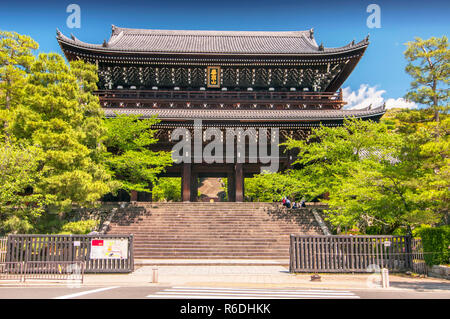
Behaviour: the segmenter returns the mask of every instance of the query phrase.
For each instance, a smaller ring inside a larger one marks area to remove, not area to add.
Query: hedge
[[[450,225],[440,226],[441,227],[425,228],[421,229],[418,233],[422,240],[425,256],[424,255],[427,265],[435,265],[450,264]]]

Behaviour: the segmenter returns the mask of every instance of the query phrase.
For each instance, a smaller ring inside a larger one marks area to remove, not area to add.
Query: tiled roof
[[[384,114],[384,108],[380,107],[375,109],[355,110],[249,110],[191,109],[157,109],[135,108],[105,108],[105,117],[113,117],[117,114],[139,115],[143,118],[149,118],[156,115],[159,119],[168,121],[193,120],[198,119],[207,120],[230,121],[272,121],[293,122],[310,121],[333,120],[340,120],[351,117],[364,118],[373,117]]]
[[[57,37],[58,41],[82,48],[91,49],[100,51],[146,53],[182,53],[223,54],[323,54],[347,51],[367,46],[368,42],[366,39],[356,44],[352,43],[340,48],[324,48],[316,43],[312,30],[304,31],[269,32],[263,31],[199,31],[177,30],[156,30],[121,28],[113,26],[111,36],[108,42],[104,41],[103,45],[84,43],[73,36],[69,39],[57,30]]]

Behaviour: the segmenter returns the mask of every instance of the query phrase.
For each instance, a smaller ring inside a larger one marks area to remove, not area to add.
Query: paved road
[[[148,287],[124,287],[118,286],[96,287],[92,286],[76,288],[54,285],[50,286],[18,287],[16,286],[0,287],[0,299],[160,299],[268,299],[389,299],[450,299],[450,291],[435,290],[417,291],[402,289],[352,289],[348,290],[338,289],[303,289],[299,288],[285,289],[256,289],[252,288],[188,287],[183,286],[167,287],[156,286]]]

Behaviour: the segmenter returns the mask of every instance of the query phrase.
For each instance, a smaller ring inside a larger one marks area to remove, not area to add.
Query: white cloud
[[[399,98],[395,99],[391,98],[387,100],[386,101],[386,109],[395,108],[402,108],[417,109],[418,107],[418,105],[414,102],[408,101],[403,98]]]
[[[385,101],[382,95],[387,92],[384,90],[378,90],[376,85],[372,87],[367,84],[361,84],[358,91],[351,91],[350,87],[343,88],[343,97],[347,104],[343,107],[346,109],[362,109],[370,106],[374,108],[381,106],[386,103],[386,109],[393,108],[409,108],[414,109],[418,107],[416,103],[408,101],[403,98],[390,98]]]

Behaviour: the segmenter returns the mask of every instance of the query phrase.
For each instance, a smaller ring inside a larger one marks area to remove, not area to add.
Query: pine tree
[[[100,161],[100,154],[105,150],[101,140],[104,133],[102,125],[102,112],[97,98],[92,94],[97,78],[95,66],[88,65],[81,61],[74,62],[69,67],[60,54],[40,54],[31,67],[31,73],[24,88],[21,102],[16,108],[11,131],[16,138],[22,142],[37,145],[42,149],[39,158],[42,175],[41,180],[33,186],[35,192],[52,196],[53,201],[51,206],[57,210],[65,210],[70,209],[72,204],[83,206],[93,204],[103,195],[111,190],[110,176],[106,171]]]

